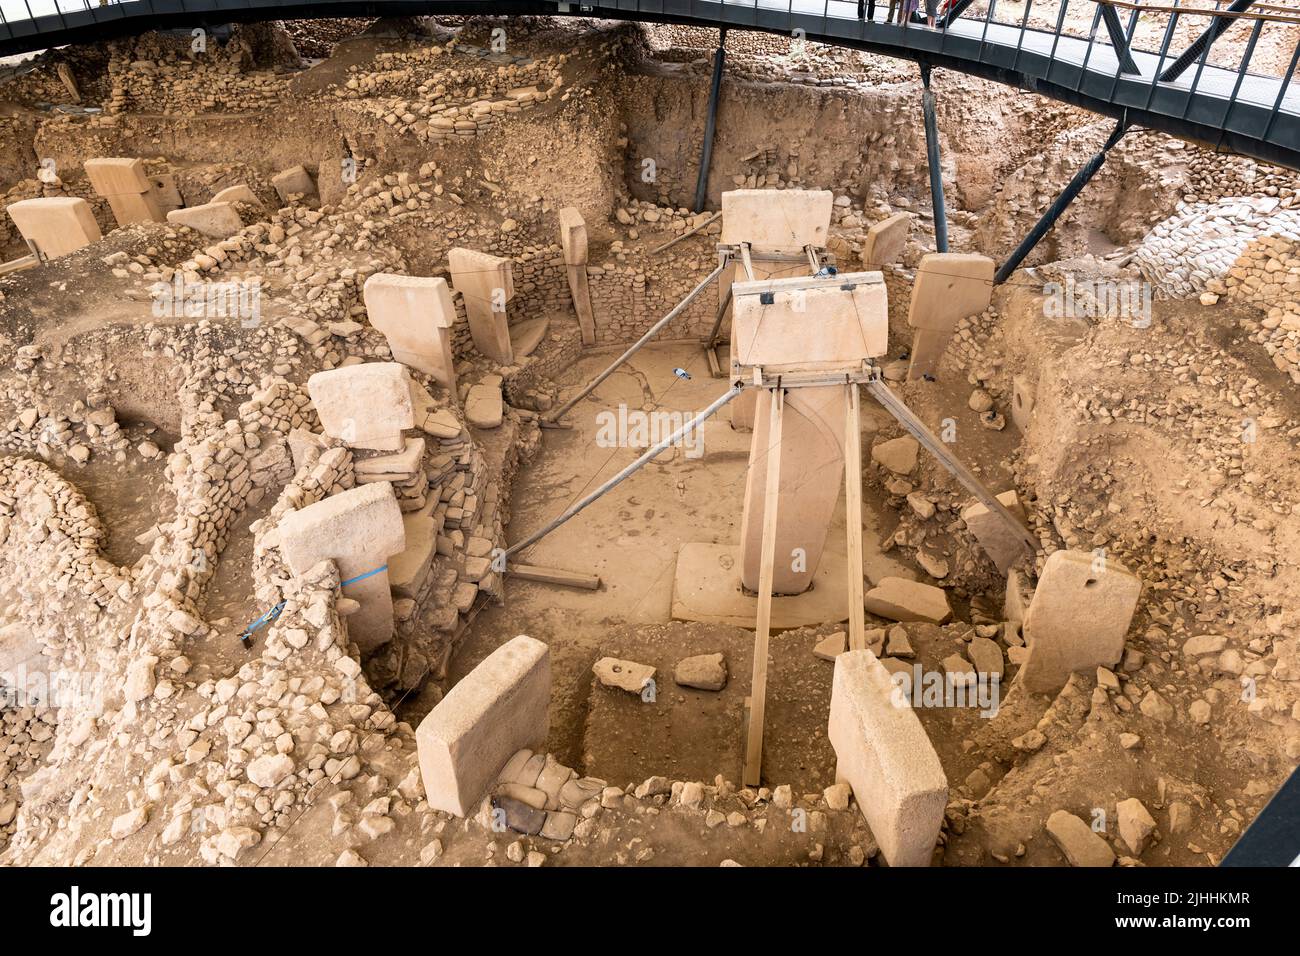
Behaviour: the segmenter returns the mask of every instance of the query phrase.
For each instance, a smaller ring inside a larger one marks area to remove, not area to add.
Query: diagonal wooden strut
[[[845,468],[848,596],[849,602],[849,649],[865,647],[865,625],[862,544],[862,483],[861,460],[860,400],[857,383],[848,383],[846,387],[848,395],[844,450]]]

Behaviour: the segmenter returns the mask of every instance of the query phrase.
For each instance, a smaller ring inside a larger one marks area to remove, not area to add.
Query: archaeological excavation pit
[[[1172,14],[1118,3],[942,4],[903,23],[833,0],[814,14],[784,2],[747,21],[733,3],[643,13],[543,2],[488,17],[481,5],[318,9],[291,21],[267,5],[151,22],[124,2],[32,19],[30,35],[0,25],[0,393],[0,864],[7,866],[327,866],[1200,867],[1289,864],[1300,852],[1290,778],[1300,757],[1299,537],[1300,335],[1300,13]]]

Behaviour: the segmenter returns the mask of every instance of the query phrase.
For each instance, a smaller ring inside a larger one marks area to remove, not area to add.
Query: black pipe
[[[1140,75],[1140,71],[1130,54],[1127,36],[1115,9],[1103,0],[1101,7],[1101,14],[1118,60],[1119,60],[1119,73]]]
[[[994,278],[994,285],[1004,283],[1052,227],[1071,202],[1103,166],[1108,152],[1122,137],[1128,129],[1127,117],[1120,120],[1100,151],[1095,154],[1075,175],[1059,196],[1049,207],[1027,235],[998,270]]]
[[[693,209],[697,214],[704,209],[716,124],[716,114],[725,59],[725,41],[727,28],[724,26],[719,29],[719,42],[716,51],[699,171]]]
[[[920,66],[923,83],[923,108],[932,205],[935,227],[936,252],[946,253],[949,247],[939,143],[935,105],[935,98],[930,86],[930,64],[921,62]]]
[[[1212,43],[1233,24],[1236,18],[1226,17],[1215,17],[1210,25],[1158,78],[1163,82],[1171,82],[1176,79],[1201,56]],[[1252,6],[1255,0],[1233,0],[1226,12],[1233,13],[1242,13]]]

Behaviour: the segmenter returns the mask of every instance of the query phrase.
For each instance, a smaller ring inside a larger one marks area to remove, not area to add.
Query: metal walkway
[[[858,20],[856,2],[825,0],[617,0],[583,4],[538,0],[311,0],[120,0],[0,0],[0,56],[166,28],[270,19],[403,15],[567,15],[762,30],[908,59],[1028,90],[1127,122],[1300,170],[1300,90],[1292,82],[1300,55],[1298,42],[1282,76],[1252,72],[1250,57],[1266,28],[1270,38],[1285,30],[1288,42],[1296,35],[1300,13],[1245,13],[1223,23],[1240,37],[1251,33],[1244,52],[1225,67],[1220,49],[1210,44],[1174,80],[1158,80],[1188,47],[1187,38],[1172,42],[1179,24],[1198,33],[1208,28],[1215,11],[1207,7],[1147,11],[1119,0],[1073,0],[1073,13],[1091,20],[1091,30],[1080,31],[1070,18],[1071,0],[1028,0],[1008,17],[999,19],[996,0],[978,14],[963,12],[968,4],[958,2],[955,16],[935,27],[885,23],[888,0],[878,0],[873,22]],[[1114,42],[1126,46],[1140,26],[1157,37],[1156,50],[1133,48],[1124,73]]]

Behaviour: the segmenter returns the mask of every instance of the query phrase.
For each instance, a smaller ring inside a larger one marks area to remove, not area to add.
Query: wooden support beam
[[[522,564],[507,564],[507,573],[524,580],[590,590],[598,590],[602,581],[599,576],[541,566]]]
[[[845,440],[847,567],[849,611],[849,648],[865,647],[865,626],[862,539],[862,484],[861,461],[860,404],[859,386],[853,382],[845,386],[848,392]]]
[[[746,786],[756,787],[760,785],[769,644],[779,495],[783,414],[783,391],[778,387],[771,390],[761,558],[756,627],[743,780]]]

